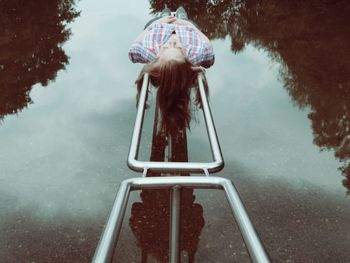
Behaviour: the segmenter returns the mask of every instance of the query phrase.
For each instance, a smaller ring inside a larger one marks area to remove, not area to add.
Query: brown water
[[[0,203],[0,262],[87,262],[91,260],[111,208],[118,185],[122,180],[140,175],[130,171],[125,164],[135,117],[135,89],[133,83],[142,66],[130,63],[127,56],[128,48],[147,20],[152,17],[148,12],[162,9],[166,1],[144,1],[135,6],[134,2],[81,0],[75,6],[64,0],[44,1],[33,3],[14,1],[0,1],[1,23],[0,48]],[[347,262],[350,239],[349,181],[350,133],[350,64],[348,15],[350,6],[347,1],[314,1],[241,1],[213,1],[209,3],[183,4],[191,17],[213,41],[216,58],[214,66],[207,71],[210,91],[210,102],[225,162],[225,169],[217,175],[232,179],[240,193],[255,226],[273,262]],[[196,190],[186,194],[184,212],[189,218],[184,224],[186,236],[183,246],[189,255],[193,255],[196,262],[249,262],[249,258],[222,193],[217,191]],[[163,194],[145,194],[133,193],[116,252],[115,262],[141,262],[142,251],[148,251],[149,262],[161,262],[167,252],[166,234],[167,201]],[[210,154],[205,152],[207,141],[201,118],[199,113],[188,136],[189,160],[209,160]],[[142,216],[159,231],[155,235],[140,228],[137,219]],[[146,114],[145,134],[150,137],[152,114]],[[144,206],[157,203],[152,215]],[[183,2],[171,1],[167,5],[174,9]],[[145,139],[144,147],[149,150],[150,146]],[[148,152],[140,156],[149,159]]]

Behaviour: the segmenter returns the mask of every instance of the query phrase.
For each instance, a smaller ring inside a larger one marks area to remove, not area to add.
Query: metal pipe
[[[146,188],[171,187],[179,186],[184,187],[203,188],[205,189],[216,188],[224,190],[232,210],[234,216],[250,255],[253,262],[262,263],[270,262],[267,254],[256,232],[236,189],[231,181],[227,179],[219,177],[184,177],[178,176],[176,177],[164,177],[156,178],[158,177],[146,178],[151,180],[146,181],[137,179],[130,181],[132,189]]]
[[[129,156],[128,161],[131,156],[135,159],[137,159],[138,154],[142,128],[143,124],[145,108],[146,101],[148,88],[149,84],[149,76],[146,72],[146,74],[144,74],[142,86],[139,97],[137,109],[136,120],[134,126],[134,128],[129,150]]]
[[[178,263],[180,259],[180,243],[179,245],[180,239],[180,216],[181,196],[180,194],[181,188],[180,186],[176,186],[172,188],[171,193],[171,201],[170,206],[171,210],[170,217],[171,221],[170,222],[170,260],[171,263]]]
[[[251,258],[254,263],[265,263],[270,262],[267,254],[255,230],[253,225],[250,220],[249,217],[236,189],[231,181],[228,180],[223,183],[223,187],[225,191],[228,200],[232,209],[233,214],[241,233],[246,245]]]
[[[203,81],[201,77],[197,78],[203,106],[203,112],[214,161],[212,162],[172,162],[167,163],[161,162],[141,161],[137,160],[138,154],[145,108],[146,100],[147,96],[146,96],[149,85],[149,77],[147,73],[144,76],[142,87],[140,94],[136,118],[127,161],[129,168],[138,172],[144,172],[144,168],[147,167],[150,171],[159,172],[178,172],[199,173],[203,173],[203,169],[207,169],[209,173],[214,173],[223,169],[224,163],[211,114],[208,102],[203,85]]]
[[[130,191],[144,189],[155,189],[181,187],[186,187],[208,189],[220,189],[225,191],[227,197],[233,212],[234,217],[242,234],[243,238],[253,262],[264,263],[270,262],[266,252],[252,224],[241,200],[233,184],[230,180],[224,178],[218,177],[190,176],[171,176],[167,177],[155,177],[133,178],[123,181],[120,187],[109,219],[95,254],[93,261],[95,263],[107,263],[112,259],[114,247],[118,238],[129,194]]]
[[[209,142],[210,142],[213,159],[217,161],[218,162],[223,163],[223,159],[218,139],[215,127],[210,108],[205,91],[203,82],[203,78],[200,74],[198,77],[198,87],[200,92],[203,111],[208,134]]]
[[[180,208],[180,187],[187,187],[209,189],[223,189],[225,192],[240,230],[253,262],[265,263],[270,261],[252,224],[241,200],[233,184],[230,180],[219,177],[208,177],[209,173],[218,172],[224,167],[224,163],[216,131],[205,91],[202,77],[198,75],[198,86],[201,97],[203,112],[211,148],[212,154],[214,161],[209,163],[191,162],[149,162],[137,160],[141,135],[148,89],[149,85],[149,75],[145,73],[139,99],[135,123],[127,161],[128,165],[131,169],[139,172],[143,172],[143,176],[147,176],[147,170],[162,172],[170,172],[175,173],[179,172],[202,173],[204,171],[207,176],[195,177],[174,176],[168,177],[148,177],[134,178],[123,181],[120,187],[107,224],[96,251],[93,261],[95,263],[106,262],[110,262],[113,256],[113,252],[119,235],[130,191],[133,190],[161,188],[172,188],[171,209],[171,228],[170,256],[171,262],[177,263],[180,257],[179,248]],[[171,160],[171,139],[169,136],[168,156]]]
[[[163,162],[147,161],[141,161],[134,159],[129,159],[128,164],[129,168],[133,170],[138,172],[143,173],[145,166],[151,171],[156,172],[162,172],[166,173],[173,172],[179,172],[198,173],[203,174],[204,169],[208,170],[209,173],[213,173],[218,172],[222,169],[224,165],[223,162],[212,162],[208,163],[194,162],[171,162],[167,163]]]
[[[205,189],[209,189],[213,188],[218,189],[223,189],[223,184],[227,179],[219,177],[191,176],[163,176],[161,177],[141,177],[128,179],[122,182],[129,183],[131,191],[145,189],[152,189],[171,188],[179,185],[182,187],[188,187]]]
[[[130,183],[126,181],[121,183],[115,199],[113,207],[106,225],[102,236],[97,247],[94,257],[92,261],[94,263],[107,263],[111,262],[116,244],[119,237],[120,232],[128,200],[130,189]]]
[[[180,209],[181,203],[180,186],[176,186],[171,188],[170,205],[170,216],[169,225],[170,223],[169,232],[169,241],[170,263],[178,263],[180,259],[179,243],[180,237]],[[173,142],[171,134],[168,134],[167,140],[168,150],[167,162],[171,162],[173,158]]]

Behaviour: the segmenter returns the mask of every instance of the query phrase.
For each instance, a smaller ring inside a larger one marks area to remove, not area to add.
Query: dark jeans
[[[155,21],[163,17],[159,16],[157,17],[156,17],[152,19],[147,22],[144,28],[145,29],[151,24]],[[198,25],[194,22],[191,20],[187,19],[187,21],[191,22],[195,27],[199,29]]]
[[[159,16],[157,17],[156,17],[148,21],[145,26],[144,29],[146,29],[150,24],[159,19],[163,17]]]

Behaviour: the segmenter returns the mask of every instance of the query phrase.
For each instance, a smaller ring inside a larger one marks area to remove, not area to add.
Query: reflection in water
[[[61,47],[71,34],[70,30],[66,28],[67,24],[80,14],[74,8],[74,0],[42,0],[36,1],[6,0],[0,2],[0,6],[1,14],[0,18],[1,24],[0,47],[0,121],[6,115],[16,113],[32,102],[29,93],[33,85],[40,83],[46,86],[50,80],[54,80],[58,71],[65,68],[69,59]]]
[[[132,206],[132,214],[129,222],[132,230],[137,240],[138,245],[142,250],[142,262],[147,262],[148,255],[152,256],[160,262],[169,262],[169,229],[170,203],[169,190],[143,190],[141,194],[142,202],[135,202]],[[198,247],[199,240],[199,236],[204,225],[203,213],[203,209],[200,204],[194,203],[195,197],[193,194],[193,189],[181,189],[181,207],[180,212],[181,216],[180,225],[180,250],[186,252],[188,256],[188,262],[194,262],[194,257]]]
[[[267,51],[270,57],[281,64],[281,74],[285,87],[295,103],[302,108],[307,108],[311,111],[308,116],[312,123],[314,138],[314,143],[322,149],[335,149],[335,156],[344,164],[340,169],[345,177],[343,183],[350,194],[350,71],[350,54],[349,49],[350,43],[350,31],[348,25],[348,16],[350,9],[350,2],[345,0],[339,1],[320,1],[314,0],[308,1],[270,0],[266,1],[254,0],[214,1],[201,0],[194,5],[189,2],[162,0],[150,0],[154,13],[159,12],[166,4],[172,9],[180,5],[185,7],[189,15],[203,30],[211,39],[230,36],[232,41],[231,48],[233,52],[239,52],[248,44]]]
[[[155,258],[159,262],[169,262],[169,229],[170,205],[170,189],[160,190],[152,189],[154,190],[142,190],[140,195],[142,202],[137,202],[133,203],[129,224],[138,242],[138,246],[142,249],[142,258],[141,262],[146,262],[149,255]],[[198,247],[199,240],[199,236],[204,225],[203,209],[200,204],[194,203],[195,199],[192,188],[181,188],[180,229],[180,251],[185,251],[188,256],[188,262],[194,262],[194,257]],[[151,154],[150,161],[164,161],[169,158],[166,157],[167,146],[167,137],[158,124],[158,113],[156,110],[154,125]],[[188,162],[186,130],[177,133],[172,132],[171,142],[172,148],[169,159],[173,161],[182,162]],[[147,176],[161,176],[161,174],[149,171]],[[190,175],[182,173],[184,177]]]

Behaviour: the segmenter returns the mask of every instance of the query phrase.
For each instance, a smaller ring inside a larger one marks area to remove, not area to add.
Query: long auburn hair
[[[138,78],[135,82],[138,90],[137,101],[142,87],[143,78],[145,73],[149,73],[150,81],[154,87],[158,88],[156,102],[160,111],[161,123],[161,128],[164,132],[172,134],[179,132],[185,128],[189,128],[189,124],[191,119],[191,113],[190,100],[191,88],[197,85],[197,76],[204,71],[201,67],[195,66],[187,59],[183,61],[175,60],[170,60],[160,63],[156,60],[144,66]],[[198,89],[197,91],[195,103],[201,107],[201,103],[199,91]],[[208,89],[206,80],[204,74],[203,75],[205,91],[208,95]]]

